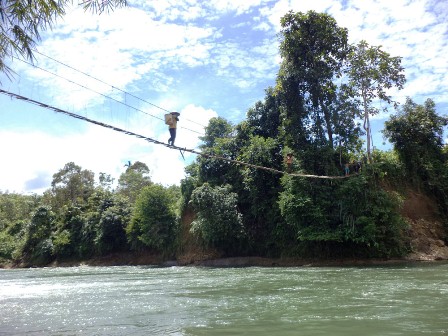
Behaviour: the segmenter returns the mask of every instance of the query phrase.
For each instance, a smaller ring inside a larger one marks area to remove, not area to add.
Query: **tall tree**
[[[146,186],[148,186],[152,184],[150,177],[150,171],[147,165],[137,160],[135,163],[127,165],[127,169],[124,173],[120,175],[118,182],[117,192],[122,195],[128,197],[131,203],[134,203],[141,190]]]
[[[219,117],[217,118],[213,118],[209,121],[209,125],[205,129],[205,135],[199,138],[203,141],[201,148],[203,153],[224,157],[230,159],[236,159],[239,147],[233,136],[234,132],[234,128],[232,124],[223,118]],[[207,181],[214,185],[230,183],[230,180],[235,180],[235,165],[226,161],[205,156],[200,156],[198,159],[198,177],[201,182]]]
[[[279,134],[279,128],[281,123],[280,114],[280,100],[277,96],[273,88],[269,87],[265,92],[265,97],[264,101],[259,101],[251,108],[247,111],[247,123],[249,135],[257,136],[261,136],[265,138],[277,138]],[[238,137],[243,130],[241,125],[237,125]]]
[[[205,129],[205,135],[199,138],[203,141],[201,148],[213,147],[218,139],[223,138],[228,138],[232,135],[233,127],[225,118],[220,117],[210,119],[208,126]]]
[[[62,17],[65,13],[65,8],[74,1],[70,0],[1,0],[0,5],[0,71],[9,76],[13,74],[12,69],[6,65],[5,59],[17,56],[23,58],[33,61],[34,57],[33,52],[41,38],[39,34],[47,29],[51,29],[57,18]],[[81,3],[85,10],[89,10],[95,13],[100,13],[118,7],[127,5],[127,0],[86,0]]]
[[[280,175],[263,170],[250,167],[240,167],[241,174],[243,178],[242,183],[242,188],[237,191],[239,198],[238,208],[245,214],[243,220],[251,246],[259,252],[265,253],[270,248],[272,252],[273,247],[280,242],[275,239],[279,238],[273,233],[274,229],[282,226],[283,222],[278,205],[278,196],[281,190]],[[250,143],[242,149],[239,158],[241,160],[255,165],[268,167],[279,170],[283,170],[283,159],[281,151],[281,146],[278,141],[272,138],[265,138],[258,136],[254,136],[250,138]]]
[[[103,172],[100,172],[99,175],[99,186],[105,190],[112,190],[112,187],[115,180],[110,174],[107,174]]]
[[[360,116],[364,121],[363,125],[366,132],[367,140],[367,154],[369,162],[372,162],[371,147],[371,135],[370,116],[379,113],[379,109],[374,106],[376,99],[397,105],[387,93],[388,90],[394,87],[402,89],[405,82],[404,68],[401,65],[401,57],[392,57],[379,46],[369,46],[366,41],[362,41],[353,47],[349,55],[349,65],[346,71],[349,81],[349,86],[354,96],[360,98],[361,102]]]
[[[310,11],[306,13],[295,13],[291,11],[281,18],[281,38],[280,51],[283,59],[278,77],[281,88],[293,96],[289,98],[294,102],[304,105],[305,109],[303,120],[312,119],[314,128],[313,138],[333,148],[334,119],[333,114],[337,112],[327,107],[335,101],[337,88],[333,81],[335,77],[340,75],[345,58],[349,51],[349,46],[347,40],[347,29],[338,26],[335,20],[327,14]],[[297,106],[288,106],[289,109],[299,110]],[[300,94],[300,97],[293,97]]]
[[[67,205],[71,203],[85,203],[94,190],[94,173],[89,170],[84,170],[73,162],[69,162],[58,172],[53,175],[53,179],[51,185],[52,189],[51,190],[53,196],[52,203],[55,209],[60,209],[63,205]]]

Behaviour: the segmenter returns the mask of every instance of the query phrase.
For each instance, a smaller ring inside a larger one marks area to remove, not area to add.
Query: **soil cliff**
[[[423,194],[408,189],[405,194],[405,199],[401,209],[401,214],[410,223],[409,234],[412,252],[405,258],[411,260],[448,260],[448,247],[446,244],[447,235],[434,200]]]

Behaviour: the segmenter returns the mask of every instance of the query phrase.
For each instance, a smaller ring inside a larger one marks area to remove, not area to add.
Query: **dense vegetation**
[[[202,138],[201,150],[209,156],[198,156],[197,160],[186,168],[186,176],[179,187],[173,186],[168,188],[155,184],[150,180],[148,167],[140,161],[129,165],[118,181],[118,186],[113,190],[111,176],[101,173],[97,184],[93,173],[70,162],[53,176],[52,188],[39,197],[0,193],[0,258],[42,265],[53,260],[84,259],[122,251],[149,251],[169,257],[176,256],[182,237],[180,227],[182,214],[192,210],[196,216],[189,231],[199,246],[219,251],[223,256],[252,255],[276,257],[287,256],[320,257],[387,257],[404,255],[408,250],[406,236],[407,222],[400,216],[399,209],[405,187],[412,187],[435,197],[443,220],[447,219],[448,197],[447,151],[443,143],[443,131],[448,119],[438,115],[430,98],[421,106],[409,98],[401,108],[386,94],[389,88],[402,88],[405,81],[400,57],[392,57],[379,47],[369,46],[365,40],[356,45],[348,44],[348,31],[338,26],[331,16],[311,11],[307,13],[288,13],[281,19],[280,49],[282,60],[275,87],[266,89],[265,98],[248,110],[246,119],[235,126],[222,118],[211,119]],[[384,136],[394,145],[394,151],[372,151],[370,117],[380,112],[377,107],[379,100],[395,106],[396,111],[385,124]],[[290,168],[292,172],[324,176],[343,176],[345,164],[351,169],[348,178],[322,179],[279,174],[249,166],[238,165],[212,156],[214,155],[286,172],[285,155],[292,152],[294,159]],[[361,150],[365,142],[367,151]]]

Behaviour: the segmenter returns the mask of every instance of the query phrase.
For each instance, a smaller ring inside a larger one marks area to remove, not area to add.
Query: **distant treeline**
[[[276,174],[249,166],[242,166],[210,156],[198,156],[197,160],[186,168],[186,176],[179,187],[164,187],[151,181],[149,168],[142,161],[129,164],[114,190],[111,176],[102,172],[96,184],[94,173],[70,162],[54,175],[51,188],[42,195],[27,196],[0,192],[0,258],[4,261],[13,261],[41,265],[55,260],[84,259],[121,251],[151,251],[171,258],[176,256],[183,239],[180,228],[182,216],[186,210],[195,212],[195,217],[189,230],[198,245],[219,251],[222,256],[253,255],[274,257],[289,256],[316,257],[383,257],[400,256],[408,252],[407,225],[399,210],[405,188],[414,188],[433,197],[439,208],[441,218],[447,220],[448,183],[447,150],[443,142],[443,132],[448,119],[437,114],[434,102],[429,98],[421,106],[409,98],[401,107],[387,95],[389,88],[401,89],[405,82],[400,57],[392,57],[379,47],[369,46],[365,40],[355,45],[348,44],[348,30],[340,27],[331,16],[311,11],[307,13],[288,13],[281,19],[280,52],[282,59],[275,87],[267,88],[265,98],[248,110],[246,119],[235,126],[223,118],[211,119],[202,138],[201,150],[205,153],[284,171],[325,176],[350,175],[344,179],[318,179]],[[373,150],[370,117],[381,112],[379,107],[393,105],[396,109],[385,123],[384,136],[395,148],[390,151]],[[292,154],[292,161],[285,160],[287,154]]]

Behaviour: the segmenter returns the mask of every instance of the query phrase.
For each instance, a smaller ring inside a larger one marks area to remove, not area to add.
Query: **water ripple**
[[[448,263],[361,268],[312,268],[206,268],[184,267],[157,268],[149,267],[93,267],[53,268],[0,271],[0,335],[210,335],[374,335],[436,335],[448,332],[447,306],[448,278]]]

